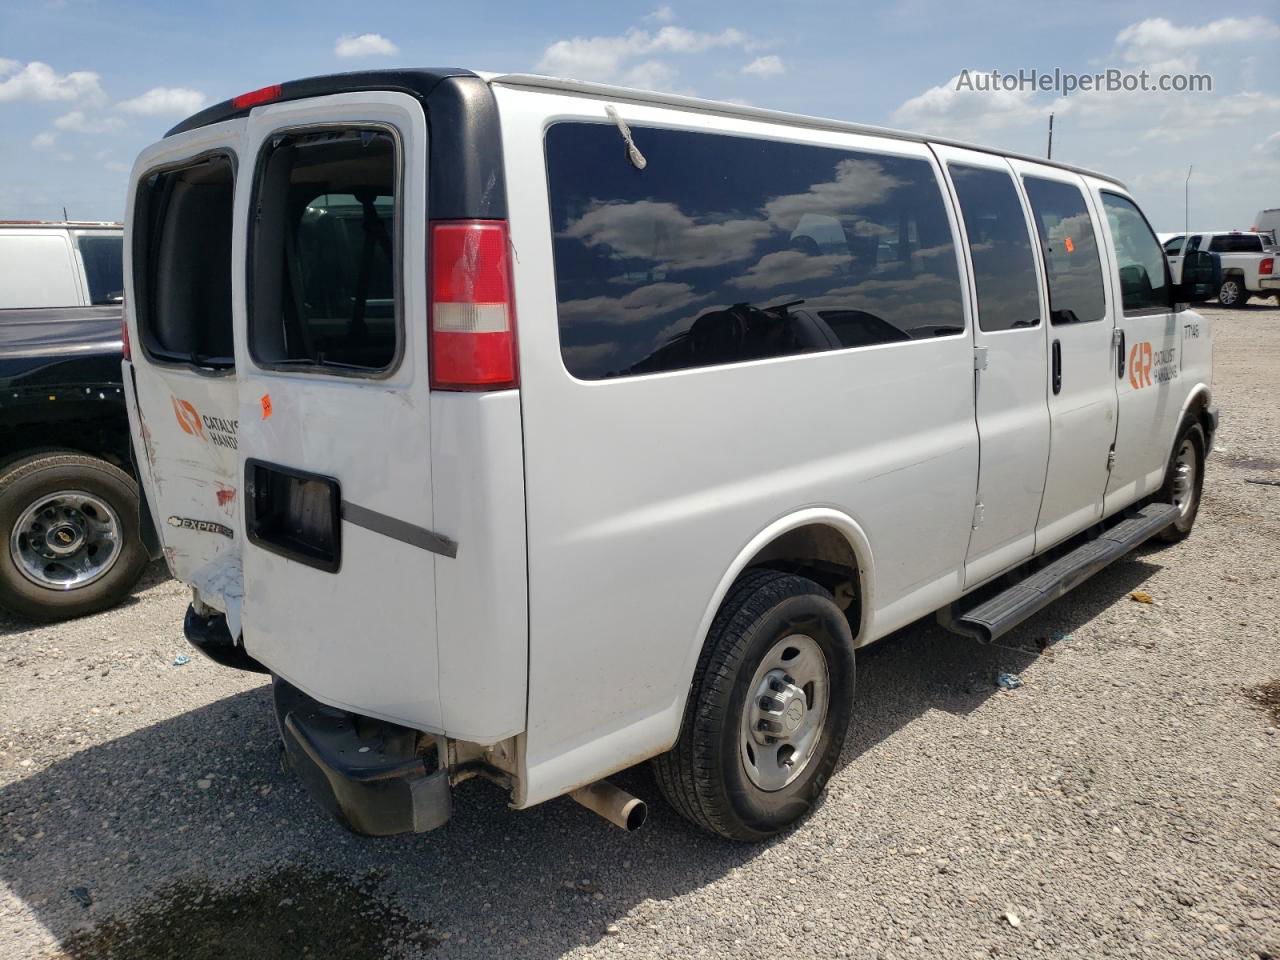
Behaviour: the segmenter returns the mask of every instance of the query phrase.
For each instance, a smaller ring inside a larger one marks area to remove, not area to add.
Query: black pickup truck
[[[121,281],[119,273],[120,230],[44,224],[22,230],[22,237],[38,236],[45,244],[57,232],[71,244],[67,270],[78,270],[79,305],[23,307],[4,297],[5,266],[0,264],[0,606],[28,620],[51,621],[90,613],[113,605],[131,591],[154,552],[156,540],[149,517],[143,518],[130,456],[129,429],[121,382]],[[16,232],[0,227],[0,253],[13,246]],[[91,255],[81,251],[81,236],[100,247]],[[117,250],[112,257],[107,238],[114,239]]]

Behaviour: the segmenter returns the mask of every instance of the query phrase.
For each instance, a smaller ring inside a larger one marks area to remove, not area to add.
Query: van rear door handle
[[[1054,339],[1052,346],[1052,390],[1055,395],[1060,393],[1062,385],[1062,365],[1060,340]]]
[[[1125,374],[1126,360],[1126,339],[1124,329],[1117,330],[1118,335],[1117,340],[1118,345],[1117,366],[1117,375],[1118,379],[1123,379]]]

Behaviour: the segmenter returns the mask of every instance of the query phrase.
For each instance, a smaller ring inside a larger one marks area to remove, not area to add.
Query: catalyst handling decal
[[[1176,350],[1171,348],[1155,351],[1151,342],[1139,342],[1134,344],[1130,351],[1128,361],[1128,375],[1131,386],[1135,390],[1170,381],[1177,376],[1176,357]]]
[[[195,406],[188,401],[171,395],[172,403],[177,421],[184,432],[220,447],[233,450],[237,449],[238,421],[199,414]]]
[[[175,516],[170,516],[167,521],[169,525],[178,528],[192,530],[199,532],[214,533],[233,539],[235,534],[231,528],[219,523]]]

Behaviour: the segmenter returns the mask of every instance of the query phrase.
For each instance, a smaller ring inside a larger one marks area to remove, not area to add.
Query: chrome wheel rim
[[[1226,281],[1220,289],[1219,298],[1221,304],[1228,305],[1235,303],[1239,295],[1238,287],[1235,281]]]
[[[740,755],[745,772],[754,785],[767,792],[779,791],[799,777],[813,759],[820,742],[829,701],[830,680],[825,655],[817,642],[808,636],[797,634],[780,639],[764,657],[751,680],[741,722]]]
[[[54,493],[35,502],[24,512],[11,532],[10,553],[15,566],[27,579],[43,588],[64,591],[85,587],[105,576],[117,561],[121,550],[121,524],[117,513],[101,498],[83,491],[68,490]]]
[[[1194,504],[1198,464],[1194,445],[1190,439],[1184,439],[1175,458],[1172,488],[1174,505],[1179,509],[1180,518],[1186,518]]]

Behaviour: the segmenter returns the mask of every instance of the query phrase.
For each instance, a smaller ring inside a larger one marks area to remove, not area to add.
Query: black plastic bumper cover
[[[230,633],[224,615],[220,613],[202,617],[189,605],[184,621],[184,633],[188,642],[208,658],[221,665],[252,672],[263,673],[270,672],[264,666],[248,654],[243,645],[235,642]]]
[[[276,675],[273,679],[274,705],[288,760],[312,796],[342,824],[357,833],[373,836],[429,831],[445,824],[451,816],[451,790],[447,768],[430,771],[417,749],[419,734],[409,728],[336,709],[315,701]]]

